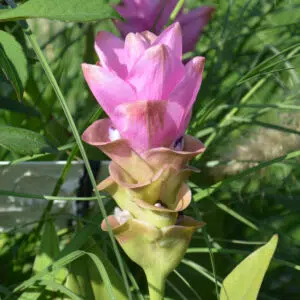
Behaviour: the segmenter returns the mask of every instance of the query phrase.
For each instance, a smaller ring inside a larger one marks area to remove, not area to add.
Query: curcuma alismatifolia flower
[[[204,57],[195,57],[185,65],[181,62],[182,50],[182,39],[180,25],[176,22],[158,36],[148,31],[140,33],[129,33],[123,41],[107,32],[100,32],[96,38],[95,47],[100,60],[97,65],[82,64],[85,78],[96,99],[110,118],[98,120],[85,130],[82,137],[85,142],[97,147],[111,158],[109,169],[110,176],[98,185],[99,190],[108,192],[114,199],[120,208],[107,220],[120,244],[129,257],[144,269],[149,283],[151,299],[161,299],[163,292],[163,284],[167,275],[176,267],[182,258],[189,243],[192,233],[204,224],[184,215],[182,211],[188,206],[191,200],[191,190],[185,182],[192,172],[198,171],[188,165],[189,161],[205,149],[200,141],[184,133],[190,119],[192,107],[201,84],[204,61]],[[107,231],[107,223],[103,220],[102,229]]]
[[[120,5],[114,7],[125,20],[125,22],[117,21],[115,23],[122,35],[125,36],[130,32],[141,32],[146,30],[150,30],[157,34],[161,33],[165,25],[167,24],[171,14],[178,2],[178,0],[123,0]],[[215,8],[211,6],[202,6],[186,13],[183,8],[179,12],[174,22],[179,22],[182,28],[183,38],[183,53],[193,50],[204,28],[210,20],[215,10]]]

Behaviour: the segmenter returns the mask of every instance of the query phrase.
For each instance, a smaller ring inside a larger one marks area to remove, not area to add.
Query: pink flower
[[[170,16],[178,1],[179,0],[167,0],[163,1],[159,0],[124,0],[122,4],[115,7],[119,14],[126,19],[126,22],[116,21],[116,26],[124,37],[130,32],[141,32],[146,30],[150,30],[157,34],[160,34],[164,27],[168,22]],[[215,8],[207,6],[203,6],[186,13],[184,13],[182,8],[178,14],[174,22],[179,22],[182,28],[183,40],[183,53],[193,50],[200,35],[204,28],[208,23],[211,18]]]
[[[194,57],[185,67],[181,60],[182,54],[182,37],[179,23],[175,23],[162,32],[158,37],[152,33],[147,31],[142,33],[129,33],[124,41],[108,32],[100,32],[96,39],[95,48],[100,60],[98,65],[83,64],[82,67],[85,78],[93,94],[111,120],[113,125],[109,130],[110,140],[126,139],[134,150],[139,153],[158,147],[177,147],[177,140],[181,138],[185,131],[189,121],[192,107],[201,84],[205,58],[201,57]]]

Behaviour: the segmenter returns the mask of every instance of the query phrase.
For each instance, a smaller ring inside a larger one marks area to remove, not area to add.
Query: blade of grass
[[[180,298],[180,299],[184,300],[188,300],[188,298],[186,298],[184,294],[174,285],[172,284],[170,280],[168,280],[166,281],[167,285],[169,285],[171,287]]]
[[[241,99],[239,103],[242,104],[243,104],[249,100],[252,95],[264,84],[267,79],[268,78],[264,78],[260,80],[241,98]],[[231,118],[239,111],[239,108],[238,107],[234,107],[224,116],[218,125],[220,127],[221,127]],[[217,135],[216,131],[215,133],[214,131],[208,138],[205,142],[205,146],[208,147]]]
[[[262,169],[267,167],[276,163],[279,163],[283,161],[296,158],[300,156],[300,151],[294,151],[287,154],[271,160],[263,162],[258,165],[245,170],[236,175],[234,175],[222,181],[220,181],[213,185],[205,189],[200,190],[198,193],[193,196],[194,201],[196,202],[201,200],[209,196],[223,185],[225,184],[241,178]]]
[[[80,250],[76,250],[62,257],[46,268],[30,278],[24,281],[19,285],[15,287],[12,293],[16,293],[24,290],[32,286],[36,282],[43,279],[47,274],[58,271],[58,270],[67,265],[73,261],[85,255],[89,256],[89,257],[95,264],[104,282],[106,287],[111,299],[116,300],[113,294],[112,287],[107,273],[104,266],[99,258],[95,254],[87,252]],[[5,299],[10,299],[8,298],[13,294],[9,294]]]
[[[140,300],[145,300],[145,299],[139,288],[138,284],[134,276],[130,270],[127,266],[128,265],[125,265],[125,269],[128,277],[131,282],[133,287],[137,294],[137,298]]]
[[[216,291],[217,299],[219,299],[219,291],[217,281],[217,277],[216,273],[215,262],[213,254],[214,253],[210,251],[209,254],[211,264],[215,281],[215,287]],[[205,225],[202,229],[202,231],[206,245],[207,245],[208,249],[211,249],[212,247],[210,239]],[[199,212],[196,206],[194,201],[192,201],[191,204],[193,210],[194,210],[197,219],[201,220],[201,217]]]
[[[84,299],[78,296],[70,290],[64,286],[58,283],[53,280],[43,280],[38,284],[43,285],[47,286],[45,287],[50,287],[61,292],[65,295],[69,297],[74,300],[84,300]]]
[[[10,196],[24,198],[32,199],[49,200],[54,201],[54,200],[73,201],[78,201],[76,200],[85,201],[90,201],[97,200],[97,197],[67,197],[47,195],[30,194],[14,192],[15,191],[0,190],[0,195],[6,196]]]
[[[53,74],[50,67],[47,62],[45,57],[42,52],[35,37],[30,29],[29,25],[25,21],[21,23],[25,32],[26,36],[39,60],[44,70],[47,77],[55,92],[71,128],[72,132],[77,144],[83,159],[89,176],[96,195],[100,210],[105,220],[116,257],[118,262],[127,292],[129,299],[132,299],[129,286],[121,256],[117,246],[117,244],[107,219],[107,214],[104,206],[102,202],[101,196],[97,188],[97,185],[84,148],[80,137],[72,116],[63,95]],[[5,1],[13,8],[17,7],[13,0],[7,0]]]
[[[184,0],[179,0],[172,12],[169,19],[168,24],[169,25],[173,23],[174,23],[175,20],[178,14],[183,7],[184,3]]]
[[[42,158],[53,155],[53,154],[46,153],[44,154],[37,154],[30,156],[25,156],[14,160],[9,163],[9,165],[14,165],[19,163],[22,162],[39,159]],[[73,148],[75,144],[76,143],[70,143],[65,145],[64,145],[57,148],[58,150],[58,151],[62,152]]]
[[[214,283],[217,282],[217,286],[220,287],[222,286],[221,281],[217,279],[215,279],[211,272],[210,272],[205,268],[192,261],[187,259],[183,259],[181,262],[186,265],[190,267],[201,274],[208,279]]]
[[[223,203],[213,201],[214,203],[217,207],[233,217],[246,225],[251,228],[257,231],[260,231],[259,227],[257,226],[253,223],[235,211],[233,210]]]
[[[202,300],[202,299],[195,289],[191,286],[187,280],[176,270],[173,271],[184,283],[192,292],[195,296],[197,298],[194,298],[198,300]]]
[[[211,250],[212,252],[217,254],[218,253],[223,254],[221,253],[228,254],[239,254],[248,255],[252,252],[251,251],[236,249],[216,248],[212,248]],[[274,257],[273,260],[273,261],[285,266],[292,268],[298,271],[300,271],[300,265],[286,261],[285,260]],[[188,248],[186,253],[188,254],[197,253],[208,253],[209,255],[209,249],[207,248]]]

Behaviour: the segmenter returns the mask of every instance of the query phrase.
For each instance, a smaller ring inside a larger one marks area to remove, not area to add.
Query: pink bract
[[[195,57],[185,65],[182,62],[182,36],[179,22],[167,27],[158,37],[151,32],[135,33],[129,33],[123,41],[109,32],[100,32],[96,39],[95,48],[99,58],[99,64],[95,65],[83,64],[82,67],[85,78],[94,96],[112,121],[113,126],[112,130],[117,129],[121,139],[126,139],[132,148],[138,153],[157,147],[171,147],[184,134],[190,118],[192,106],[195,100],[201,84],[205,59],[201,57]]]
[[[123,0],[120,5],[116,6],[115,8],[126,21],[125,22],[117,21],[115,22],[117,27],[123,36],[125,36],[130,32],[141,32],[147,30],[153,31],[154,33],[158,34],[162,32],[163,28],[167,23],[173,10],[178,2],[178,0],[167,0],[163,1],[159,0]],[[203,6],[186,13],[184,13],[182,8],[174,20],[179,22],[182,28],[183,38],[183,53],[193,50],[204,28],[210,20],[215,9],[214,7],[208,6]]]

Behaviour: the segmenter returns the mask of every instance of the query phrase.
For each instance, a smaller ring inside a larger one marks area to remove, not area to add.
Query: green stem
[[[132,300],[132,297],[124,267],[120,253],[110,225],[107,219],[107,214],[103,203],[102,198],[97,188],[97,184],[95,179],[86,153],[78,131],[72,116],[70,112],[64,97],[62,93],[47,61],[37,42],[26,21],[20,21],[21,26],[22,26],[27,38],[31,45],[42,66],[47,77],[54,90],[64,112],[70,126],[77,145],[82,156],[84,162],[94,190],[95,195],[100,208],[100,210],[105,220],[108,230],[108,231],[121,273],[127,292],[128,299]],[[17,7],[13,0],[7,0],[5,1],[13,8]]]
[[[170,18],[168,24],[168,25],[172,24],[175,20],[178,14],[182,8],[184,4],[184,0],[179,0],[177,4],[173,10],[170,16]]]
[[[149,271],[145,271],[148,285],[149,293],[150,300],[163,300],[164,296],[165,286],[166,282],[166,278],[161,276],[157,274],[153,274],[153,273]]]

